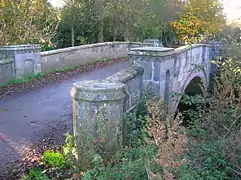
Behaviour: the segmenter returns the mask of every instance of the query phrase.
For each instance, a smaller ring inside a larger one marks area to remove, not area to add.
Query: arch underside
[[[181,95],[184,93],[186,93],[190,95],[201,93],[202,90],[201,89],[200,84],[202,84],[202,88],[203,86],[204,90],[207,89],[208,85],[208,79],[205,72],[202,70],[199,69],[195,70],[187,76],[186,80],[184,82],[181,87],[178,87],[172,91],[175,93],[180,95],[175,96],[175,98],[171,100],[171,102],[169,108],[170,110],[171,108],[172,113],[175,113],[182,97]]]

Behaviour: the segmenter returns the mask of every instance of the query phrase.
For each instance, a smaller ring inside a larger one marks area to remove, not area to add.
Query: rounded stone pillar
[[[124,100],[126,93],[126,85],[118,82],[102,81],[96,80],[98,81],[83,81],[74,83],[71,92],[73,103],[73,124],[74,134],[76,138],[77,146],[77,151],[81,151],[81,147],[79,146],[86,138],[90,141],[94,143],[101,144],[101,150],[105,152],[110,152],[115,151],[119,148],[122,143],[122,122],[123,114]]]

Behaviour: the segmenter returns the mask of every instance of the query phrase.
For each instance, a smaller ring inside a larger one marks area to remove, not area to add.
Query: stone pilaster
[[[0,47],[0,54],[1,58],[0,59],[5,59],[9,58],[13,59],[13,61],[14,77],[19,78],[21,78],[26,75],[35,74],[41,72],[40,57],[40,46],[38,45],[32,44],[28,44],[26,45],[20,45],[4,46]]]

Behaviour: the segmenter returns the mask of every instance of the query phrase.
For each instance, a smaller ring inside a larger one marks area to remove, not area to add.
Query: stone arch
[[[175,91],[177,93],[182,93],[180,94],[184,93],[190,84],[191,83],[193,83],[193,81],[199,82],[203,84],[204,89],[207,89],[208,85],[208,78],[204,70],[199,69],[201,68],[197,68],[195,69],[189,74],[184,82],[180,88]],[[177,109],[179,104],[182,97],[183,96],[178,96],[174,101],[174,102],[171,107],[169,106],[172,110],[172,112],[176,112]]]

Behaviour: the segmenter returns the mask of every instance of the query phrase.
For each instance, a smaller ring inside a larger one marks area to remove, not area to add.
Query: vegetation
[[[28,43],[37,43],[41,44],[47,42],[48,44],[55,35],[58,25],[59,20],[58,17],[58,12],[53,9],[50,3],[46,0],[2,0],[0,3],[0,36],[1,40],[0,45],[8,45]]]
[[[204,93],[203,96],[198,95],[197,101],[192,102],[198,106],[195,111],[191,110],[187,110],[192,123],[187,129],[189,133],[189,144],[188,152],[185,156],[189,163],[183,166],[177,171],[181,179],[241,179],[240,169],[241,170],[240,152],[241,148],[240,140],[241,124],[240,112],[241,92],[240,94],[241,76],[240,66],[237,60],[238,53],[232,60],[227,54],[223,54],[223,57],[221,61],[217,63],[219,70],[218,74],[214,80],[214,87],[210,93]],[[226,52],[229,50],[225,50],[222,52]]]
[[[45,175],[43,174],[43,170],[41,169],[31,169],[29,172],[28,176],[27,177],[23,177],[24,180],[34,180],[32,179],[37,180],[49,180],[49,178]]]
[[[65,163],[64,157],[63,154],[56,152],[55,152],[48,151],[44,152],[43,156],[43,160],[46,165],[50,165],[52,167],[63,167]]]
[[[225,24],[226,23],[225,18],[223,14],[221,2],[218,0],[187,0],[183,7],[183,11],[179,14],[178,20],[173,22],[172,25],[175,29],[178,37],[182,40],[189,43],[195,43],[208,39],[216,34]]]
[[[108,0],[65,0],[65,5],[61,8],[53,8],[47,0],[21,0],[17,1],[11,0],[4,0],[0,2],[0,7],[5,10],[0,12],[1,25],[0,28],[1,45],[32,43],[37,43],[41,44],[42,51],[83,44],[107,41],[141,41],[147,38],[157,38],[161,40],[165,46],[171,46],[177,43],[199,42],[202,40],[206,40],[215,36],[217,32],[221,32],[222,28],[225,23],[225,17],[222,11],[222,6],[218,0],[189,0],[185,1],[179,0]]]

